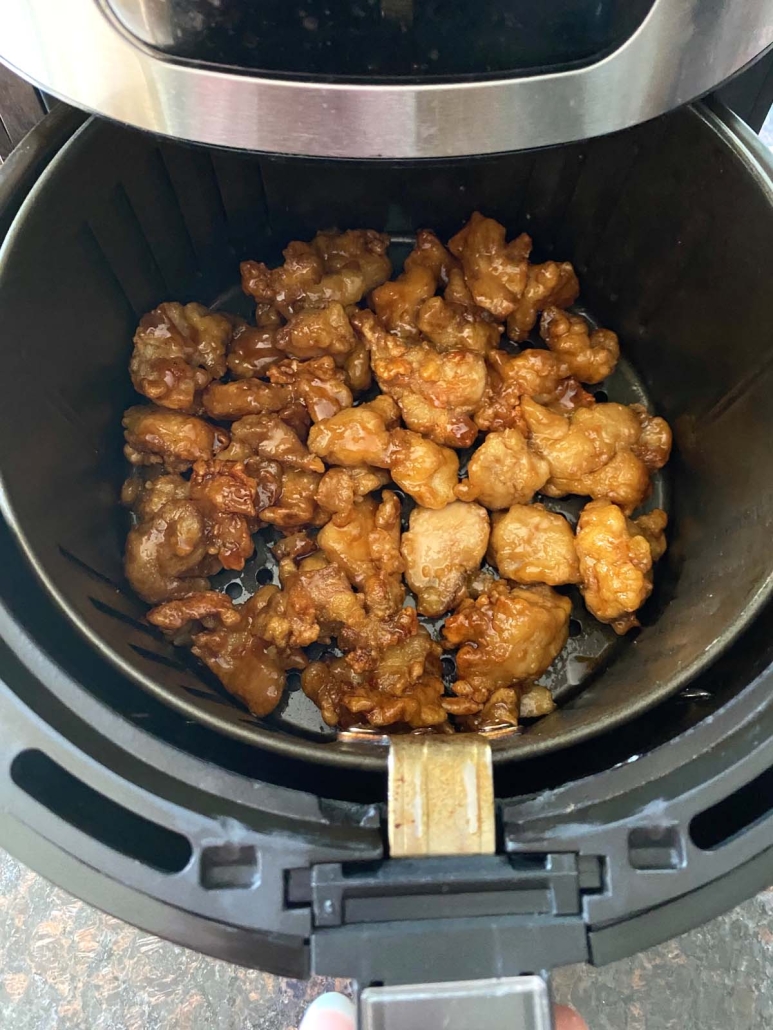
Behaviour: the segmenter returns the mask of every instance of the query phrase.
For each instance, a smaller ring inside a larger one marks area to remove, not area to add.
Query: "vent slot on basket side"
[[[773,766],[718,803],[693,817],[690,823],[689,831],[692,842],[702,850],[715,850],[753,828],[773,811]]]
[[[15,757],[11,767],[11,776],[16,786],[55,815],[112,849],[165,873],[178,873],[188,865],[192,856],[192,848],[186,837],[134,813],[85,784],[39,750],[25,750]]]

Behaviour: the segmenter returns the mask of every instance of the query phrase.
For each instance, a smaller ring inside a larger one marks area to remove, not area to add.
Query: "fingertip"
[[[573,1009],[569,1007],[557,1004],[554,1008],[554,1014],[555,1030],[590,1030],[582,1017]]]
[[[355,1010],[351,1001],[343,995],[335,992],[330,992],[320,996],[309,1006],[299,1026],[299,1030],[355,1030]]]

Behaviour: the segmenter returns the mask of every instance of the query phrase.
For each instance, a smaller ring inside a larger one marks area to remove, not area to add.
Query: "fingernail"
[[[330,992],[319,996],[308,1008],[300,1024],[299,1030],[355,1030],[355,1008],[351,1001],[342,994],[334,992]]]

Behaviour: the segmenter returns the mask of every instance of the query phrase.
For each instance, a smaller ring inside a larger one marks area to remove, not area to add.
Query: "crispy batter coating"
[[[386,255],[390,237],[370,230],[355,230],[343,234],[321,233],[309,244],[294,240],[283,252],[285,264],[271,271],[263,262],[247,261],[241,264],[242,288],[260,304],[272,304],[288,319],[296,311],[312,308],[323,308],[336,301],[345,307],[359,302],[367,292],[388,279],[391,272],[391,265]]]
[[[210,459],[224,449],[230,440],[227,432],[196,417],[150,405],[140,405],[128,408],[123,417],[126,444],[123,453],[132,465],[162,465],[170,471],[184,471],[196,461]]]
[[[329,355],[305,361],[294,359],[286,359],[270,367],[266,373],[274,388],[284,388],[288,390],[292,402],[303,404],[314,422],[327,418],[352,405],[352,394],[346,381],[346,372],[336,366],[334,358]]]
[[[134,338],[134,349],[130,364],[132,382],[137,391],[163,407],[186,412],[199,411],[201,392],[211,380],[221,377],[226,371],[225,353],[232,334],[232,323],[223,315],[210,312],[206,307],[195,303],[185,305],[168,301],[142,317]]]
[[[403,641],[394,644],[382,651],[375,669],[357,673],[343,657],[310,663],[301,678],[304,692],[319,706],[326,724],[346,727],[363,721],[372,726],[403,726],[414,729],[443,726],[447,721],[447,714],[440,702],[443,692],[440,659],[441,649],[422,626],[415,633]]]
[[[276,333],[276,347],[290,357],[306,360],[330,355],[338,360],[343,360],[355,347],[357,340],[346,313],[341,304],[334,302],[324,308],[301,311],[291,317],[287,324]]]
[[[528,235],[522,234],[510,243],[505,243],[506,229],[499,223],[475,211],[467,224],[449,241],[448,248],[461,262],[465,279],[474,303],[488,311],[498,319],[503,320],[514,310],[526,287],[529,267],[528,258],[533,243]]]
[[[370,388],[372,381],[369,352],[363,341],[357,338],[354,348],[346,357],[343,364],[347,384],[353,395],[357,396]]]
[[[508,511],[494,514],[487,560],[497,568],[504,578],[522,584],[544,583],[553,586],[579,582],[579,568],[573,533],[570,525],[562,515],[547,511],[542,504],[515,504]]]
[[[568,262],[559,263],[550,261],[543,264],[529,265],[525,290],[507,319],[507,332],[510,339],[519,342],[526,339],[536,323],[539,312],[550,306],[561,308],[567,307],[575,302],[579,293],[579,284],[572,265]]]
[[[529,447],[522,433],[516,428],[489,433],[481,446],[473,453],[468,465],[468,477],[457,485],[456,494],[461,500],[476,501],[493,511],[528,503],[536,492],[542,489],[549,476],[549,467],[547,461]]]
[[[227,361],[228,370],[238,378],[256,378],[264,376],[270,366],[283,358],[285,354],[276,347],[277,326],[260,327],[243,324],[237,324],[228,348]]]
[[[405,577],[409,587],[416,594],[418,613],[430,617],[438,617],[459,603],[465,595],[468,576],[478,571],[489,541],[489,517],[485,509],[476,504],[455,501],[440,509],[416,508],[411,512],[408,531],[402,536],[401,551],[405,566]]]
[[[663,418],[649,414],[643,405],[635,404],[630,406],[639,421],[641,433],[638,439],[632,448],[635,455],[642,460],[650,471],[655,471],[663,467],[669,459],[672,445],[672,434],[669,425]]]
[[[372,312],[362,311],[353,316],[352,322],[369,348],[373,372],[383,392],[396,400],[408,428],[422,433],[441,445],[462,448],[472,445],[478,431],[470,415],[480,404],[486,385],[486,366],[482,355],[465,350],[453,350],[442,354],[425,342],[407,342],[386,331]]]
[[[320,481],[316,497],[318,505],[331,515],[348,516],[355,504],[368,494],[390,483],[389,473],[384,470],[365,465],[348,467],[333,467],[327,470]]]
[[[280,701],[285,687],[287,670],[302,669],[308,664],[302,650],[292,647],[280,648],[267,642],[261,635],[261,623],[265,620],[267,607],[278,589],[274,585],[260,588],[244,605],[236,607],[226,595],[210,591],[191,595],[181,600],[162,605],[148,613],[148,621],[169,633],[177,633],[197,622],[206,627],[193,633],[193,653],[211,669],[229,691],[241,700],[254,715],[263,716],[269,714]]]
[[[318,545],[328,559],[343,570],[351,584],[364,594],[366,611],[375,616],[385,618],[396,613],[402,606],[405,596],[402,575],[404,565],[400,552],[401,509],[398,498],[390,491],[384,491],[380,504],[373,497],[367,496],[353,505],[347,514],[336,516],[322,528],[317,538]]]
[[[321,459],[311,454],[294,429],[276,414],[247,415],[231,425],[231,444],[220,456],[224,460],[244,461],[248,468],[254,457],[263,461],[273,461],[284,467],[300,470],[323,473],[326,469]]]
[[[639,406],[628,407],[610,402],[579,409],[567,416],[553,412],[526,397],[520,406],[531,434],[530,447],[547,461],[551,473],[543,491],[550,496],[563,496],[571,493],[612,500],[630,514],[650,493],[650,471],[661,466],[667,459],[671,436],[664,420],[651,417]],[[641,443],[645,425],[648,433],[642,446],[651,462],[649,467],[636,452]]]
[[[598,384],[614,371],[620,352],[617,335],[612,331],[604,329],[591,330],[589,324],[582,316],[569,314],[555,306],[546,306],[543,312],[540,324],[540,335],[552,352],[566,362],[570,373],[583,383]]]
[[[655,555],[660,556],[665,552],[664,530],[668,518],[660,509],[642,517],[642,522],[629,520],[618,506],[603,500],[594,500],[585,506],[580,516],[577,530],[576,543],[581,579],[581,591],[587,607],[599,621],[611,624],[616,632],[622,634],[638,624],[634,614],[648,598],[652,590],[653,541]]]
[[[392,399],[383,394],[371,401],[354,408],[348,408],[335,415],[322,420],[312,427],[308,441],[309,449],[330,465],[359,466],[364,464],[384,468],[389,467],[390,430],[399,423],[399,409]]]
[[[444,699],[444,707],[452,713],[462,715],[479,715],[487,708],[486,721],[507,722],[517,726],[520,685],[531,682],[547,670],[567,640],[571,601],[544,585],[511,588],[501,581],[475,600],[463,600],[457,611],[446,619],[443,632],[447,645],[460,648],[457,654],[458,681],[453,685],[454,697]]]
[[[389,435],[388,464],[393,481],[419,504],[426,508],[440,509],[455,499],[454,491],[458,480],[459,461],[456,452],[412,431],[396,429]]]

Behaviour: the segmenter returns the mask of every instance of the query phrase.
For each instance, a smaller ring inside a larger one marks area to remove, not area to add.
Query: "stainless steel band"
[[[401,85],[335,84],[274,80],[174,62],[140,45],[94,0],[6,0],[0,4],[0,58],[45,89],[81,107],[149,131],[213,145],[268,152],[354,158],[431,158],[470,155],[547,146],[615,131],[650,118],[714,88],[773,43],[773,0],[744,3],[721,0],[657,0],[641,27],[622,47],[595,65],[562,73],[470,83]]]

